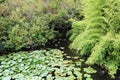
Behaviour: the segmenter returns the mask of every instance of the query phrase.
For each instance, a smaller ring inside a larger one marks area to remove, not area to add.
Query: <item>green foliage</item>
[[[94,64],[94,63],[103,64],[104,63],[104,61],[108,55],[110,55],[113,49],[112,47],[113,46],[112,43],[114,39],[112,40],[112,35],[109,33],[105,36],[103,38],[101,38],[100,42],[99,42],[100,43],[95,45],[95,47],[93,48],[92,53],[88,60],[87,63]],[[94,56],[96,56],[95,58]],[[97,57],[97,58],[96,58]]]
[[[113,77],[115,76],[113,75],[117,72],[119,64],[119,59],[120,61],[119,55],[120,57],[118,46],[119,48],[119,42],[118,42],[120,39],[118,38],[120,38],[118,34],[117,37],[115,37],[110,33],[108,33],[108,34],[102,37],[99,43],[100,44],[95,45],[95,46],[92,51],[92,53],[88,59],[86,63],[91,64],[98,64],[103,65],[109,70],[109,74]]]
[[[40,6],[41,2],[37,1],[33,1],[35,0],[28,2],[21,0],[22,1],[14,0],[16,1],[11,0],[7,2],[0,5],[1,10],[0,17],[1,15],[0,22],[0,51],[7,49],[18,50],[22,48],[27,48],[36,46],[40,45],[44,45],[50,40],[54,38],[55,36],[56,30],[55,32],[52,28],[50,29],[48,25],[50,21],[50,19],[49,14],[43,15],[45,14],[39,13],[43,10],[42,9]],[[1,9],[4,8],[5,10]],[[4,6],[5,4],[6,6],[6,7]],[[31,7],[32,5],[32,9]]]
[[[85,30],[85,26],[86,26],[84,21],[75,21],[71,20],[72,22],[72,30],[69,31],[69,34],[72,34],[69,39],[71,41],[73,41],[75,38],[77,36]]]
[[[84,76],[86,79],[87,80],[94,80],[90,77],[92,76],[88,74],[84,74]]]
[[[2,3],[6,1],[7,0],[0,0],[0,3]]]
[[[50,0],[49,3],[47,10],[49,14],[50,12],[50,14],[53,13],[52,16],[53,17],[50,23],[50,27],[54,28],[54,29],[59,31],[60,32],[64,34],[66,34],[67,31],[69,37],[69,32],[67,30],[71,29],[71,21],[68,20],[71,18],[80,19],[78,17],[80,16],[81,18],[80,10],[81,12],[81,7],[79,5],[81,2],[81,0],[75,0],[77,1],[71,0],[59,0],[53,1],[55,0]]]
[[[89,67],[88,68],[84,68],[84,72],[89,73],[96,73],[96,70],[92,69],[94,68]]]
[[[78,36],[75,37],[75,39],[73,39],[73,43],[70,46],[71,48],[76,49],[79,54],[81,55],[85,55],[89,56],[86,62],[88,64],[97,64],[103,66],[108,70],[110,75],[113,77],[114,77],[114,73],[115,75],[118,69],[120,58],[119,59],[120,53],[119,55],[120,49],[119,51],[120,47],[119,43],[120,41],[119,31],[120,25],[120,16],[119,18],[120,13],[120,9],[117,7],[120,7],[120,2],[117,0],[95,0],[97,1],[92,0],[88,0],[84,3],[85,5],[83,11],[84,12],[85,20],[83,20],[86,24],[85,29],[81,34],[81,29],[79,32]],[[76,28],[73,28],[73,30],[77,31]],[[81,25],[78,26],[81,28]],[[73,26],[75,25],[74,23]]]
[[[19,80],[21,79],[26,80],[42,80],[46,78],[46,80],[54,80],[52,79],[59,80],[72,80],[76,79],[78,80],[82,80],[83,77],[81,76],[84,75],[80,72],[81,70],[81,65],[79,65],[79,67],[74,66],[80,62],[75,61],[77,62],[73,63],[73,61],[69,60],[64,60],[62,51],[54,49],[49,51],[43,50],[38,51],[38,50],[29,53],[27,52],[22,52],[12,53],[8,55],[0,56],[0,63],[1,61],[0,70],[0,79],[3,80],[8,80],[12,79]],[[87,78],[91,78],[91,74],[88,74]],[[92,67],[91,69],[93,70]]]
[[[40,17],[40,21],[38,17],[36,23],[34,23],[31,25],[28,23],[25,24],[25,22],[23,26],[17,25],[14,26],[8,36],[9,38],[6,44],[6,48],[7,47],[18,50],[24,47],[31,47],[29,46],[33,47],[39,45],[45,45],[45,43],[49,42],[47,41],[53,39],[55,36],[55,31],[53,29],[49,29],[49,28],[46,24],[44,20],[43,22]],[[41,23],[38,22],[40,22],[41,20]]]
[[[68,20],[69,18],[74,17],[75,14],[74,14],[70,14],[69,11],[70,10],[74,13],[76,13],[74,12],[81,9],[77,8],[80,2],[79,0],[73,1],[75,0],[55,0],[57,1],[51,0],[19,0],[21,1],[15,0],[8,0],[0,4],[0,44],[0,51],[8,50],[18,50],[22,48],[28,48],[33,47],[39,45],[45,45],[48,41],[53,39],[57,35],[55,34],[60,35],[59,33],[55,33],[59,31],[57,30],[56,32],[55,28],[62,29],[64,29],[60,31],[62,31],[65,29],[66,29],[70,28],[71,24]],[[66,31],[62,32],[63,33],[68,31]],[[73,5],[75,6],[70,6]],[[74,11],[73,9],[74,7]],[[78,13],[80,13],[79,11]]]
[[[85,29],[81,34],[76,37],[71,45],[71,48],[73,48],[77,49],[78,53],[79,51],[81,55],[89,55],[91,52],[91,50],[94,46],[99,40],[100,37],[106,33],[106,27],[107,27],[105,18],[102,16],[102,11],[100,10],[102,5],[106,4],[105,3],[104,1],[99,0],[97,1],[87,1],[86,6],[84,10],[85,14],[85,18],[84,23],[85,21],[86,25],[84,25]],[[93,12],[96,11],[96,13]],[[88,14],[91,13],[90,15]],[[98,15],[95,14],[97,13]],[[81,27],[80,25],[79,27]]]

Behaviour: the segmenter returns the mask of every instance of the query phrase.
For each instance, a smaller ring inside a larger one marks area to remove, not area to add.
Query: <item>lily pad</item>
[[[77,61],[75,62],[71,60],[64,60],[63,56],[63,52],[59,50],[55,49],[47,51],[45,50],[36,50],[29,53],[27,52],[23,52],[13,53],[8,55],[0,56],[1,65],[0,66],[0,80],[10,80],[11,78],[17,80],[45,80],[43,79],[50,80],[73,80],[77,79],[78,80],[82,80],[82,75],[90,80],[91,76],[88,75],[90,74],[83,74],[79,71],[81,71],[81,61]],[[90,73],[86,71],[88,70],[87,69],[91,71],[90,72],[94,71],[90,68],[84,68],[84,70],[86,73]],[[67,58],[71,58],[71,56],[67,56]]]
[[[90,67],[86,68],[84,68],[84,72],[89,73],[94,73],[98,72],[94,69]]]

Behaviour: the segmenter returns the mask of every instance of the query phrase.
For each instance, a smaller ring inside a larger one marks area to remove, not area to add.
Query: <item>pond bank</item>
[[[78,55],[71,51],[68,46],[69,46],[69,42],[70,43],[68,39],[66,38],[57,38],[55,39],[46,45],[45,46],[41,46],[33,48],[33,50],[32,51],[37,50],[47,50],[48,51],[52,49],[58,49],[64,52],[63,53],[64,60],[72,60],[74,65],[75,64],[77,63],[74,63],[80,60],[84,60],[83,58],[78,57]],[[119,75],[120,77],[119,73],[120,73],[119,71],[117,75],[116,74],[116,79],[111,79],[109,75],[107,73],[107,71],[106,71],[99,66],[98,65],[90,66],[85,64],[84,61],[82,61],[81,64],[81,66],[76,66],[76,67],[81,69],[80,73],[85,74],[86,74],[84,70],[85,68],[89,68],[90,67],[94,68],[97,72],[93,74],[91,74],[92,79],[95,80],[120,80]],[[27,49],[23,49],[23,51],[28,51],[29,52],[30,51],[31,52],[31,50]],[[82,75],[83,79],[84,80],[85,80],[87,79],[83,76]]]
[[[79,60],[80,59],[82,58],[78,58],[76,59],[73,57],[78,57],[77,54],[76,54],[69,49],[69,47],[68,47],[70,42],[69,41],[67,38],[58,38],[54,39],[53,41],[50,41],[52,42],[47,45],[39,49],[48,49],[46,50],[55,49],[59,49],[63,51],[65,55],[64,54],[64,59],[67,60],[71,60],[75,62]],[[93,74],[92,75],[93,80],[113,80],[115,79],[111,79],[109,75],[108,75],[106,71],[99,66],[97,65],[93,65],[95,66],[91,66],[96,70],[97,70],[97,73]],[[83,61],[82,65],[82,69],[89,67],[90,66],[86,65]],[[115,80],[119,80],[118,77],[118,75],[117,75]],[[87,80],[85,78],[82,80]],[[84,74],[84,71],[83,72]]]

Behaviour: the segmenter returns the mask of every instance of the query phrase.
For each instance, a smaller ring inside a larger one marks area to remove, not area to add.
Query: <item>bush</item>
[[[86,62],[88,64],[97,64],[103,66],[108,70],[110,75],[111,75],[113,78],[115,73],[116,74],[120,63],[119,62],[120,58],[118,58],[120,54],[119,53],[120,49],[119,42],[120,35],[119,37],[120,20],[120,16],[119,18],[120,13],[120,9],[118,7],[120,6],[120,2],[117,0],[113,1],[115,0],[99,0],[95,1],[91,0],[87,0],[85,4],[85,6],[83,10],[85,18],[85,20],[83,20],[86,24],[85,29],[81,34],[81,30],[79,32],[78,36],[76,36],[72,43],[70,47],[77,50],[77,51],[80,55],[84,55],[89,57],[88,58]],[[81,23],[79,26],[81,29]],[[73,28],[73,30],[77,30],[74,28]],[[83,21],[79,21],[81,22]],[[72,25],[74,26],[74,24]]]
[[[77,25],[81,25],[79,27],[85,26],[83,27],[86,29],[81,33],[79,33],[81,34],[77,36],[71,45],[71,47],[76,49],[77,47],[77,51],[81,53],[79,54],[85,55],[89,55],[91,52],[91,50],[94,46],[99,40],[100,37],[106,33],[107,26],[106,23],[105,19],[102,15],[101,6],[105,4],[104,0],[103,2],[102,2],[98,0],[99,1],[94,2],[96,1],[87,1],[86,6],[84,10],[85,14],[84,12],[85,16],[85,21],[81,21],[86,23],[87,24],[83,25],[83,23]],[[90,15],[88,14],[91,13]]]
[[[12,51],[16,50],[20,50],[22,48],[27,48],[34,47],[40,45],[44,45],[50,40],[54,38],[55,36],[56,30],[55,32],[52,28],[50,29],[48,25],[48,24],[50,20],[49,15],[45,15],[39,12],[43,11],[41,10],[43,9],[39,10],[40,5],[39,1],[26,2],[24,1],[14,1],[10,0],[9,2],[3,3],[4,5],[1,4],[1,9],[5,5],[7,6],[5,10],[3,11],[7,14],[1,13],[0,23],[0,44],[0,50],[2,51],[6,49],[12,49]],[[33,8],[30,8],[31,4]],[[37,2],[38,2],[38,4],[34,3]],[[36,7],[36,8],[33,7],[37,6]],[[20,4],[17,4],[18,3]],[[28,3],[30,4],[27,4]]]
[[[71,34],[70,39],[69,37],[70,41],[74,41],[76,37],[77,36],[82,33],[85,29],[86,23],[83,21],[78,21],[72,20],[72,28],[69,33]]]
[[[72,17],[76,18],[76,13],[79,17],[79,10],[82,8],[77,8],[80,1],[64,0],[60,1],[60,0],[53,1],[55,0],[46,1],[42,0],[29,0],[31,1],[23,0],[19,0],[21,1],[15,0],[8,0],[0,4],[0,17],[1,15],[0,22],[0,43],[0,51],[8,50],[12,50],[12,51],[16,50],[20,50],[22,48],[28,48],[33,47],[39,45],[45,45],[48,41],[53,39],[56,36],[56,31],[57,32],[59,31],[60,33],[58,33],[57,34],[57,35],[62,35],[60,34],[65,32],[66,33],[71,27],[71,22],[67,20]],[[70,11],[68,10],[71,10],[71,13],[69,13]],[[70,5],[75,5],[73,6]],[[71,14],[72,13],[74,14]]]

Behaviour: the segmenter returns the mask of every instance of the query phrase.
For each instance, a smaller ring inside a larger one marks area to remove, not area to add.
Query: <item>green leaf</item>
[[[92,76],[89,74],[84,74],[84,77],[90,78]]]
[[[96,70],[90,67],[86,68],[84,68],[84,72],[89,73],[96,73]]]
[[[11,76],[5,76],[7,77],[2,77],[2,80],[11,80]]]
[[[74,71],[74,73],[77,77],[77,78],[81,79],[82,77],[82,73],[79,72],[81,71]]]
[[[88,77],[87,76],[86,80],[94,80],[92,78]]]

